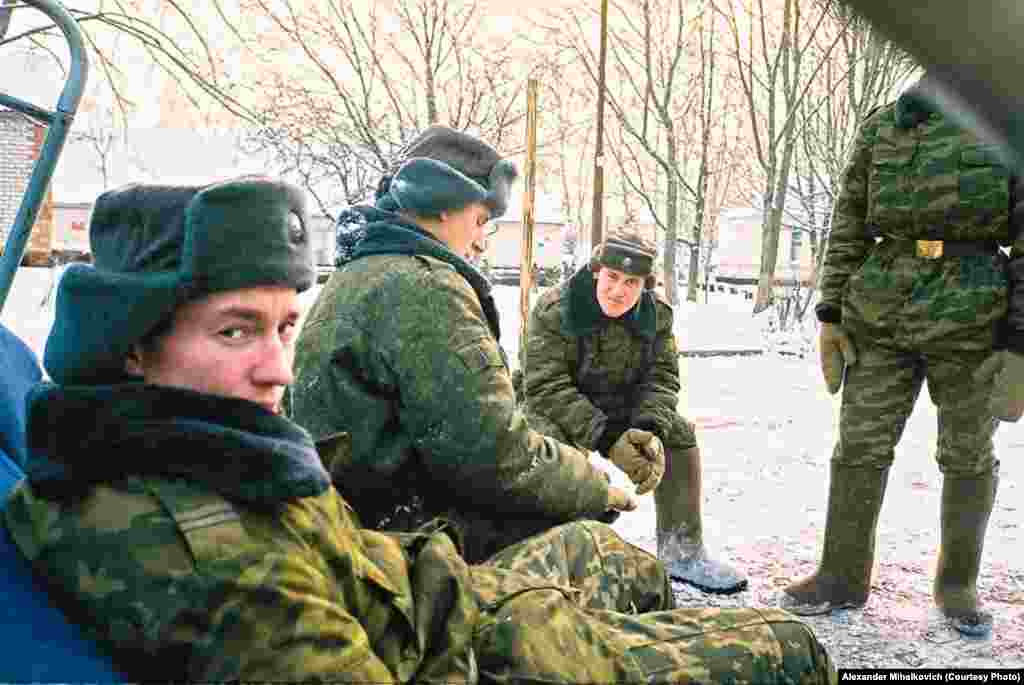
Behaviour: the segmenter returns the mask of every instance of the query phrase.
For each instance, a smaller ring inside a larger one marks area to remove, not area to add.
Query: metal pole
[[[530,292],[533,281],[533,244],[535,220],[534,205],[535,200],[536,172],[538,80],[529,78],[527,89],[526,152],[522,222],[523,228],[521,247],[520,287],[520,328],[519,361],[521,370],[525,367],[526,358],[525,354],[528,322],[530,311]]]
[[[606,79],[607,25],[608,19],[608,0],[601,0],[601,29],[598,74],[597,127],[595,153],[592,217],[591,250],[602,241],[603,215],[604,167],[604,114]]]
[[[0,103],[37,119],[47,119],[49,124],[47,134],[34,168],[0,260],[0,311],[8,295],[39,209],[48,187],[84,90],[88,72],[88,58],[79,28],[72,16],[56,0],[25,0],[27,4],[45,13],[60,28],[68,42],[70,53],[70,70],[55,111],[51,114],[9,96],[4,96]]]

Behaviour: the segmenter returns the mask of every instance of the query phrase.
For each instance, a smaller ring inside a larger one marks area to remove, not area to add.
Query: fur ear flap
[[[654,290],[657,284],[656,281],[656,277],[652,274],[645,277],[644,285],[645,289],[650,290]]]
[[[601,259],[603,252],[603,246],[600,244],[593,248],[589,264],[589,268],[592,273],[596,275],[602,269]]]

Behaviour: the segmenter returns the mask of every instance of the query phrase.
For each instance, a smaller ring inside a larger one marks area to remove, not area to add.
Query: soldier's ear
[[[652,290],[656,287],[657,283],[656,282],[656,278],[653,274],[649,275],[645,278],[644,285],[645,289]]]

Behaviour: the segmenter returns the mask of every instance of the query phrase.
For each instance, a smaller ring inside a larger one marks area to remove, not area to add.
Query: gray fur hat
[[[518,175],[515,165],[510,161],[502,158],[493,147],[473,136],[444,126],[430,126],[406,146],[393,172],[383,178],[377,192],[378,205],[385,209],[402,209],[426,216],[436,216],[442,211],[461,208],[473,202],[481,202],[491,210],[492,219],[501,216],[507,211],[511,186]]]
[[[293,185],[262,177],[244,177],[206,186],[129,185],[100,195],[95,204],[90,223],[90,242],[95,265],[75,264],[69,266],[58,286],[55,321],[45,347],[44,366],[57,384],[102,384],[122,381],[126,353],[184,302],[211,293],[261,285],[288,284],[303,292],[315,282],[305,194]]]

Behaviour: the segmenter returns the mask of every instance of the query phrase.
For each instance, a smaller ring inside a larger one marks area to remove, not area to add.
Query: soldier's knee
[[[1000,462],[991,450],[972,453],[958,453],[941,450],[937,455],[937,459],[940,472],[945,476],[961,478],[975,478],[984,477],[998,472]]]
[[[842,441],[835,446],[832,457],[832,462],[840,466],[854,468],[866,468],[885,469],[890,467],[894,460],[894,450],[887,445],[850,443],[849,441]]]
[[[671,428],[671,433],[663,442],[668,446],[680,449],[689,449],[697,446],[696,427],[694,423],[678,413],[673,416]]]

